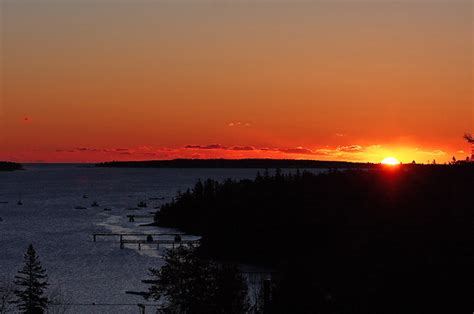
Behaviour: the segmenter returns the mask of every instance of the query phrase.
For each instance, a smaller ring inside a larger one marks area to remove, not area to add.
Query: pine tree
[[[19,270],[14,282],[17,288],[14,292],[16,296],[16,300],[12,303],[16,303],[18,308],[22,313],[31,314],[43,314],[48,305],[48,298],[44,295],[44,291],[48,285],[47,280],[47,276],[32,245],[30,244],[27,251],[24,256],[24,260],[25,264],[21,270]]]

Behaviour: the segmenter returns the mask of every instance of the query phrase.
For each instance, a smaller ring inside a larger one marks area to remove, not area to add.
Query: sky
[[[469,0],[346,0],[322,1],[204,0],[0,0],[0,159],[23,162],[84,162],[186,158],[282,158],[379,162],[387,156],[393,156],[404,162],[448,161],[452,158],[463,159],[470,154],[470,147],[462,138],[464,132],[474,132],[473,77],[473,2]]]

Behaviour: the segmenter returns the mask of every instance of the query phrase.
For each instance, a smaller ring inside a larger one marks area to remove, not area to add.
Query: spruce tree
[[[48,298],[44,295],[44,291],[48,286],[46,273],[41,264],[32,244],[30,244],[27,251],[24,256],[24,262],[25,264],[21,270],[19,270],[14,282],[17,288],[14,292],[16,296],[16,300],[12,303],[16,303],[18,308],[22,313],[33,314],[43,314],[48,305]]]

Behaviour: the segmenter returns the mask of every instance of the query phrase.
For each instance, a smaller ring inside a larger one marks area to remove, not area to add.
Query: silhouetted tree
[[[150,273],[155,278],[154,283],[149,290],[150,296],[156,300],[165,301],[165,313],[244,313],[248,310],[247,287],[243,278],[237,269],[232,266],[223,266],[199,257],[196,253],[194,248],[182,246],[176,249],[168,251],[165,257],[166,264],[159,269],[150,269]]]
[[[40,314],[44,312],[48,304],[48,298],[44,294],[46,287],[48,286],[46,273],[41,264],[35,250],[31,244],[30,244],[24,256],[24,264],[23,269],[19,270],[14,282],[17,288],[14,292],[17,299],[13,301],[21,312],[29,314]]]
[[[14,289],[13,284],[9,281],[5,279],[0,279],[0,314],[10,313],[13,312],[11,302],[13,298],[14,294]]]
[[[463,137],[464,139],[468,141],[469,142],[467,143],[474,144],[474,140],[473,136],[469,133],[465,133]]]
[[[64,293],[60,286],[54,286],[53,288],[49,287],[48,300],[48,305],[47,314],[65,314],[70,310],[71,306],[71,297]]]

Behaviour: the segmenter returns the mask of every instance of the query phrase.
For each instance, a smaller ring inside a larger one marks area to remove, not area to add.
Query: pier
[[[186,235],[183,233],[94,233],[92,234],[93,238],[93,242],[96,242],[98,236],[99,237],[114,237],[119,236],[121,242],[123,241],[123,237],[134,236],[134,237],[138,237],[143,236],[143,237],[152,236],[152,237],[157,236],[173,236],[173,237]]]
[[[181,239],[186,234],[180,233],[93,233],[93,242],[96,242],[98,237],[119,237],[120,241],[120,248],[123,249],[126,244],[137,244],[140,251],[143,245],[156,245],[156,248],[159,249],[160,245],[170,245],[174,248],[181,245],[199,245],[200,240],[198,239],[191,240],[187,239]],[[135,237],[135,239],[127,239],[127,237]],[[136,239],[136,237],[144,237],[144,239]],[[173,239],[163,238],[164,237],[173,237]],[[162,237],[160,238],[154,238],[152,237]]]
[[[125,244],[137,244],[138,246],[138,250],[141,250],[143,244],[144,245],[156,245],[156,249],[159,249],[160,245],[171,245],[173,249],[177,246],[186,245],[197,245],[199,244],[199,240],[182,240],[178,241],[172,240],[167,240],[163,239],[150,241],[146,240],[135,240],[131,239],[133,240],[122,240],[120,243],[120,247],[122,250],[125,246]]]

